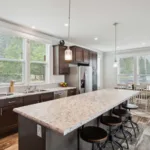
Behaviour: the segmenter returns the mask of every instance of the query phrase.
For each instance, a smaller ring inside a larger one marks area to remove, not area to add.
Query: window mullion
[[[25,56],[24,54],[25,60],[25,84],[28,85],[30,81],[30,44],[29,40],[25,39],[25,45],[24,43],[25,48],[24,46],[24,50]]]

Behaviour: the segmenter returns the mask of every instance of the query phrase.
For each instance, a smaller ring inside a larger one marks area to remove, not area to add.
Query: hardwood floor
[[[14,134],[12,135],[11,135],[2,139],[0,139],[0,150],[18,150],[18,134]]]

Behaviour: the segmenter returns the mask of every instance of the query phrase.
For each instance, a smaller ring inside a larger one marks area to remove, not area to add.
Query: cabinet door
[[[84,63],[89,63],[89,51],[88,50],[84,50],[84,54],[83,52],[84,56],[83,59],[84,57]]]
[[[69,63],[65,61],[65,53],[66,47],[63,46],[59,46],[59,74],[69,74]]]
[[[46,94],[42,94],[41,97],[41,102],[49,101],[54,99],[54,93],[44,93]]]
[[[83,62],[83,49],[79,47],[76,47],[75,54],[75,58],[76,62]]]
[[[72,89],[68,90],[68,96],[71,96],[76,95],[76,89]]]
[[[28,105],[38,103],[40,102],[40,95],[30,95],[32,96],[27,96],[23,98],[23,101],[24,105]]]
[[[22,106],[23,105],[10,105],[12,106],[2,107],[0,109],[0,135],[2,135],[2,134],[10,131],[14,129],[17,129],[18,119],[18,115],[14,112],[13,111],[14,108]]]

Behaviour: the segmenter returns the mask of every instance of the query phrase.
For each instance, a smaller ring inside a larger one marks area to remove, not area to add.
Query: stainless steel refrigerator
[[[69,84],[67,85],[77,87],[77,92],[78,94],[83,93],[89,92],[92,91],[92,67],[88,66],[70,66],[70,74],[69,74],[65,76],[65,81]]]

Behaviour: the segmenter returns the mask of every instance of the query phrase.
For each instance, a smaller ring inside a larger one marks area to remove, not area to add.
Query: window
[[[15,82],[23,82],[23,68],[24,63],[23,56],[23,39],[19,37],[15,36],[8,35],[0,32],[0,84],[4,84],[8,83],[12,80],[15,80]]]
[[[138,62],[137,69],[138,67],[137,74],[137,83],[150,83],[150,56],[141,56],[139,57],[138,58]]]
[[[119,60],[118,75],[118,83],[123,84],[133,83],[134,81],[134,58],[132,57],[129,57],[125,58],[120,58]]]
[[[33,82],[43,82],[45,81],[46,71],[46,45],[35,41],[30,41],[30,54],[31,52],[30,58],[31,62],[30,60],[30,81]]]

